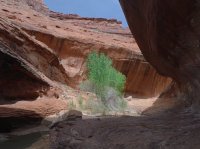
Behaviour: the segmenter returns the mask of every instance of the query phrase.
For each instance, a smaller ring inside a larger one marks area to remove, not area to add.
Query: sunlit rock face
[[[42,32],[34,31],[29,30],[28,32],[38,40],[47,45],[56,52],[60,60],[61,65],[63,66],[68,77],[69,78],[67,84],[75,88],[76,88],[81,81],[85,79],[87,74],[85,64],[88,53],[95,49],[106,54],[113,59],[114,66],[121,72],[126,75],[127,79],[126,89],[125,91],[129,94],[131,94],[136,97],[142,97],[146,98],[156,96],[160,94],[170,83],[171,79],[162,76],[157,73],[153,67],[149,65],[143,57],[140,52],[135,42],[130,33],[121,33],[121,35],[114,35],[119,34],[117,30],[111,34],[115,37],[113,40],[109,34],[104,37],[105,33],[100,32],[93,35],[98,34],[98,40],[102,40],[107,37],[107,41],[100,41],[106,43],[101,44],[97,41],[93,41],[93,39],[84,40],[82,39],[69,39],[65,37],[57,37],[51,34],[52,33],[47,34]],[[115,38],[119,42],[119,45],[114,44],[108,45],[109,44],[115,42]],[[127,47],[121,47],[122,42]],[[106,25],[103,29],[107,31]],[[131,46],[127,43],[134,44]],[[88,34],[85,38],[88,38]],[[96,28],[100,31],[101,29]],[[95,23],[93,27],[97,24]]]
[[[0,104],[0,118],[5,118],[4,108],[8,109],[6,115],[8,119],[12,117],[20,117],[27,113],[28,117],[35,117],[40,120],[44,116],[53,114],[66,108],[64,103],[55,99],[47,104],[46,100],[50,98],[59,98],[60,91],[55,93],[51,93],[52,97],[47,97],[48,93],[55,88],[59,90],[63,84],[76,88],[82,80],[86,79],[87,72],[85,65],[86,58],[89,53],[94,50],[105,53],[113,59],[113,65],[127,76],[126,92],[137,97],[144,97],[146,98],[159,95],[169,84],[171,80],[156,73],[155,69],[146,62],[129,30],[121,27],[121,22],[114,19],[83,18],[77,15],[66,15],[50,11],[44,4],[42,0],[1,0],[0,3],[0,66]],[[21,103],[21,101],[32,101],[32,103]],[[37,100],[44,97],[43,101]],[[17,110],[15,115],[11,114]],[[50,105],[58,105],[53,107]]]
[[[50,11],[48,9],[44,4],[42,0],[21,0],[23,1],[2,0],[0,8],[1,15],[0,22],[0,29],[1,31],[0,42],[8,47],[8,51],[12,51],[30,64],[38,72],[45,76],[47,79],[60,82],[76,88],[80,82],[86,78],[86,73],[85,60],[88,54],[94,49],[107,54],[112,58],[117,69],[123,72],[127,77],[126,92],[137,97],[145,97],[145,98],[159,95],[168,85],[171,81],[170,79],[160,76],[146,61],[143,57],[136,43],[129,30],[121,27],[121,23],[113,19],[83,18],[77,15],[66,15]]]
[[[147,98],[159,95],[169,84],[172,81],[168,78],[160,76],[146,61],[143,57],[130,31],[121,27],[121,23],[113,19],[107,20],[108,19],[83,18],[77,15],[66,15],[50,11],[47,8],[41,1],[33,1],[25,0],[20,2],[2,1],[2,7],[5,7],[5,10],[2,10],[2,15],[10,21],[15,23],[35,41],[43,45],[47,49],[42,51],[50,51],[57,57],[47,60],[55,64],[59,65],[59,71],[51,67],[52,65],[44,66],[46,67],[41,66],[38,68],[47,68],[52,70],[43,70],[43,71],[47,77],[56,77],[52,78],[58,82],[59,78],[61,82],[76,88],[80,82],[86,78],[86,73],[85,60],[88,54],[94,49],[105,53],[112,58],[117,69],[123,72],[127,77],[126,92],[135,96],[136,97],[143,97]],[[35,61],[35,65],[40,65],[44,63],[41,58],[38,58],[42,61],[37,64],[37,56],[31,56],[31,61]],[[26,57],[30,59],[30,56]]]
[[[186,99],[190,104],[195,102],[194,106],[195,105],[199,104],[200,72],[199,66],[200,64],[200,44],[199,40],[200,30],[200,0],[181,0],[183,1],[175,0],[172,1],[168,0],[120,0],[122,6],[129,24],[131,30],[143,54],[146,59],[160,74],[173,78],[177,87],[176,94],[179,92],[178,97],[182,99]]]

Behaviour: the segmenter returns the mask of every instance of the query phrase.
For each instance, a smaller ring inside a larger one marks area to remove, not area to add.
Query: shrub
[[[121,73],[116,70],[112,65],[112,61],[110,58],[103,54],[98,54],[95,52],[91,52],[93,53],[89,54],[87,61],[88,74],[88,78],[91,83],[95,85],[95,92],[101,99],[105,99],[105,94],[104,96],[105,88],[107,87],[111,87],[116,90],[119,94],[121,94],[124,88],[126,77]]]
[[[96,89],[95,84],[88,80],[85,80],[87,81],[83,81],[80,85],[79,88],[83,91],[87,92],[91,92],[94,93],[95,91],[95,87]]]
[[[73,100],[69,100],[68,103],[68,109],[71,110],[72,110],[76,109],[76,105]]]
[[[90,110],[92,114],[97,114],[102,113],[100,114],[105,115],[106,111],[107,113],[107,108],[105,106],[101,101],[90,98],[86,101],[85,105],[85,109]]]
[[[120,96],[119,95],[117,91],[110,87],[107,87],[105,92],[106,92],[105,96],[107,108],[110,110],[114,111],[118,112],[116,111],[124,112],[127,107],[127,102]]]
[[[95,93],[100,101],[94,103],[94,102],[89,100],[88,102],[89,106],[93,106],[95,110],[93,111],[104,111],[104,113],[108,110],[117,111],[121,111],[125,109],[127,105],[125,101],[123,100],[122,95],[124,89],[126,77],[121,73],[116,70],[112,65],[112,61],[110,58],[103,54],[97,54],[96,52],[92,52],[92,53],[88,55],[87,63],[88,75],[88,80],[84,81],[80,86],[81,91],[82,90],[87,91]]]
[[[84,108],[84,100],[82,96],[79,96],[78,99],[79,108],[82,109]]]

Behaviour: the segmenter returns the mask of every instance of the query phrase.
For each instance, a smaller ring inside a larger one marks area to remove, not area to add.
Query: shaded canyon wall
[[[199,67],[200,63],[200,50],[199,41],[200,29],[199,31],[200,23],[200,0],[181,0],[183,1],[175,0],[172,1],[168,0],[120,0],[131,30],[144,56],[149,63],[161,74],[165,76],[173,78],[174,82],[172,88],[167,92],[163,93],[161,97],[166,97],[173,94],[176,99],[180,99],[179,102],[182,101],[189,105],[193,105],[195,108],[199,103],[199,99],[200,77],[199,73],[200,71]]]

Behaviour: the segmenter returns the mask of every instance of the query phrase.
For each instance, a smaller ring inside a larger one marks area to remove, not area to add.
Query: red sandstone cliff
[[[171,80],[156,73],[155,69],[149,65],[143,57],[136,43],[129,30],[122,28],[120,22],[113,19],[108,20],[101,18],[82,18],[76,15],[66,15],[49,11],[47,7],[44,5],[42,0],[0,0],[0,58],[1,56],[0,67],[1,74],[0,81],[0,92],[1,102],[5,104],[9,100],[34,100],[40,96],[46,95],[50,88],[60,88],[59,84],[66,84],[72,87],[76,87],[82,80],[86,78],[85,61],[88,53],[95,49],[108,55],[112,58],[117,69],[123,72],[127,77],[126,92],[138,97],[150,97],[158,95],[168,86]],[[4,114],[4,110],[0,107],[0,118]],[[52,112],[48,113],[49,114],[53,113],[59,109],[52,109]],[[55,96],[59,99],[59,94]],[[44,104],[41,109],[46,106]],[[38,113],[42,115],[42,111]]]
[[[2,39],[5,43],[5,35],[15,36],[14,38],[23,38],[22,36],[27,36],[25,38],[29,38],[27,43],[26,39],[20,42],[23,45],[18,45],[15,41],[8,37],[6,44],[10,47],[13,52],[18,52],[21,57],[24,52],[23,58],[25,59],[38,70],[50,79],[64,83],[66,83],[75,88],[85,76],[85,59],[88,53],[94,49],[108,54],[114,61],[117,68],[127,76],[127,84],[126,91],[135,95],[138,96],[148,97],[157,95],[169,84],[170,80],[159,75],[156,72],[144,59],[129,30],[122,28],[120,23],[113,19],[109,20],[104,19],[82,18],[76,15],[65,15],[49,11],[42,3],[42,1],[23,0],[19,2],[18,1],[12,2],[14,1],[1,1],[1,23]],[[19,53],[21,47],[24,51]],[[11,48],[14,45],[16,49]],[[12,30],[16,30],[14,34]],[[33,48],[37,48],[34,51]]]

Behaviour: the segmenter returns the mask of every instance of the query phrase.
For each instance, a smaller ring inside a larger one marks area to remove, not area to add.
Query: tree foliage
[[[112,60],[104,54],[102,53],[98,54],[97,52],[93,52],[91,53],[90,53],[87,60],[88,78],[96,87],[95,88],[95,93],[102,99],[104,99],[106,88],[110,87],[114,89],[121,95],[124,89],[126,78],[123,74],[115,69],[112,65]]]

